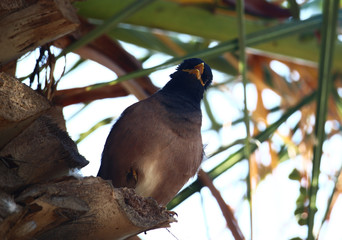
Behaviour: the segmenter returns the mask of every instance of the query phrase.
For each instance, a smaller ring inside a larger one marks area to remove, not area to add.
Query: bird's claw
[[[168,216],[173,217],[175,214],[178,218],[178,214],[176,212],[168,210],[165,211],[170,215]]]

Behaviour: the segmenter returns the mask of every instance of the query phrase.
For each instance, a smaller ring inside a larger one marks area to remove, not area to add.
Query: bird
[[[204,61],[198,58],[190,58],[183,61],[170,76],[169,80],[164,87],[149,97],[134,104],[125,109],[113,126],[107,138],[102,155],[101,164],[97,175],[106,180],[111,180],[114,187],[119,188],[123,187],[134,188],[137,194],[144,197],[151,197],[156,200],[158,204],[164,206],[173,198],[189,179],[196,175],[204,156],[201,132],[202,119],[201,104],[205,91],[211,84],[213,77],[211,69]]]

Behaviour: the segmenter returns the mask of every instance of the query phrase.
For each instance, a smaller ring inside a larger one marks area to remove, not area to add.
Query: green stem
[[[127,80],[147,75],[155,71],[163,69],[174,66],[181,61],[188,58],[198,57],[202,58],[206,57],[210,57],[219,55],[225,52],[231,52],[239,50],[239,46],[238,39],[234,39],[227,41],[223,42],[214,47],[207,49],[202,50],[191,53],[185,56],[173,58],[166,62],[161,64],[154,67],[144,69],[129,73],[114,80],[109,82],[101,83],[89,86],[87,90],[91,90],[92,89],[109,85],[113,85]],[[249,34],[245,35],[245,45],[250,47],[258,44],[263,43],[277,39],[294,34],[304,32],[311,28],[316,28],[321,25],[322,21],[322,16],[316,16],[309,19],[303,21],[291,22],[286,23],[265,29]]]
[[[57,58],[58,58],[66,54],[75,50],[76,49],[89,43],[95,39],[108,31],[115,26],[124,19],[128,17],[143,7],[147,4],[153,1],[154,0],[137,0],[116,14],[109,18],[101,25],[100,25],[85,35],[75,42],[64,48],[60,54]]]
[[[244,15],[244,0],[236,0],[237,21],[238,25],[239,59],[238,70],[241,75],[243,84],[244,106],[244,121],[246,129],[246,134],[244,150],[244,155],[248,162],[248,174],[246,182],[247,182],[247,198],[249,203],[250,209],[250,223],[251,239],[253,239],[253,219],[252,196],[251,177],[250,173],[251,173],[250,145],[251,141],[250,130],[250,120],[247,103],[247,79],[246,74],[247,70],[246,53],[246,39]]]
[[[309,200],[308,225],[308,240],[312,240],[315,239],[313,231],[314,225],[314,218],[316,211],[316,200],[318,189],[320,169],[320,165],[322,154],[322,146],[325,139],[325,130],[324,130],[326,118],[329,93],[329,88],[332,82],[331,71],[333,63],[333,52],[337,34],[336,30],[339,6],[339,0],[325,0],[323,7],[323,22],[321,31],[322,37],[322,41],[319,66],[319,80],[316,114],[315,135],[317,140],[317,144],[314,148],[312,175],[311,185],[309,191]]]
[[[76,144],[78,144],[82,141],[92,133],[99,128],[105,125],[111,124],[114,118],[113,117],[109,117],[100,121],[93,126],[88,130],[85,132],[81,133],[79,137],[76,141],[75,140]]]
[[[211,129],[215,130],[217,132],[221,129],[222,125],[218,123],[211,109],[207,98],[207,94],[206,94],[203,99],[203,102],[205,110],[210,120],[211,124]]]

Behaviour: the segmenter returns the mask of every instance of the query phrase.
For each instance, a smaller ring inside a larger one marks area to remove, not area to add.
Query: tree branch
[[[225,217],[227,224],[233,235],[236,240],[241,240],[245,239],[238,225],[238,223],[230,206],[226,204],[222,197],[220,193],[216,188],[207,173],[200,169],[198,175],[199,180],[200,180],[203,185],[208,187],[212,194],[215,198],[221,210],[224,217]]]

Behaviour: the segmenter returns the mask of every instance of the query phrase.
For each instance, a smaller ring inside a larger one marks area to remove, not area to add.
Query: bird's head
[[[188,96],[196,101],[200,101],[203,97],[204,91],[208,88],[211,83],[213,78],[211,68],[202,60],[198,58],[185,59],[180,65],[179,65],[174,73],[170,75],[171,79],[164,87],[163,90],[166,92],[175,92],[184,96]]]
[[[192,58],[184,60],[177,68],[177,71],[173,74],[177,73],[181,72],[181,75],[192,80],[195,79],[199,85],[200,84],[204,89],[205,90],[211,83],[213,78],[211,68],[202,60],[198,58]],[[171,77],[173,77],[172,73]]]

